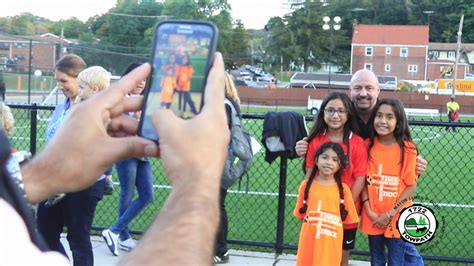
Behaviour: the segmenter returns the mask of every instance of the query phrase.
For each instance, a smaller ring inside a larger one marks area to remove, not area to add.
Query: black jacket
[[[305,123],[305,119],[302,114],[295,112],[288,111],[286,112],[270,112],[266,113],[264,120],[262,138],[262,142],[266,150],[265,160],[270,163],[274,161],[279,156],[284,156],[291,159],[298,157],[295,150],[295,143],[307,136],[307,131]],[[279,137],[283,147],[283,150],[277,151],[272,150],[271,147],[267,146],[267,139],[270,137]]]

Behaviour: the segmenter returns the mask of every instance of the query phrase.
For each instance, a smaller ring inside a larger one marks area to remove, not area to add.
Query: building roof
[[[456,51],[457,49],[457,43],[429,43],[429,50],[449,51]],[[460,47],[462,51],[467,51],[465,52],[473,51],[474,49],[474,44],[470,43],[461,43],[461,45]]]
[[[27,43],[31,40],[38,42],[53,43],[71,44],[72,43],[70,40],[62,38],[62,40],[60,37],[50,33],[45,33],[47,34],[39,35],[26,36],[22,35],[16,35],[4,34],[0,35],[0,42],[12,42]]]
[[[354,44],[370,44],[393,45],[429,45],[429,27],[424,25],[371,25],[359,24],[354,27],[352,42]]]
[[[305,87],[312,88],[311,84],[318,88],[327,88],[329,81],[329,73],[312,73],[296,72],[290,79],[290,85],[293,87]],[[334,88],[348,89],[350,85],[350,81],[352,76],[351,74],[342,74],[332,73],[331,76],[331,87]],[[384,84],[390,81],[396,83],[397,79],[393,76],[378,76],[379,84]]]

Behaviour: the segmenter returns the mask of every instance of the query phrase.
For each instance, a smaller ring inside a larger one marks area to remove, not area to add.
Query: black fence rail
[[[474,184],[473,180],[474,176],[474,123],[467,122],[451,124],[447,122],[431,121],[410,121],[411,131],[421,154],[429,163],[426,173],[419,178],[415,201],[433,210],[438,222],[438,228],[433,240],[417,247],[426,260],[432,260],[470,263],[474,262],[474,243],[472,235],[474,231]],[[229,242],[235,249],[252,249],[278,252],[295,252],[297,247],[300,227],[300,221],[292,216],[298,187],[304,176],[301,169],[302,159],[279,158],[272,163],[264,161],[264,149],[256,154],[251,170],[241,181],[229,189],[226,203],[229,217]],[[34,153],[42,149],[46,145],[45,132],[53,107],[30,105],[10,105],[16,118],[15,130],[11,137],[13,145],[20,150],[28,150]],[[147,228],[162,206],[170,190],[160,161],[152,159],[155,199],[130,225],[133,233],[140,234]],[[113,195],[104,197],[97,208],[94,223],[94,229],[99,230],[111,226],[117,218],[117,208],[119,187],[118,182]],[[244,123],[254,137],[261,140],[264,115],[243,114]],[[354,254],[368,255],[368,242],[366,236],[358,234]],[[307,117],[308,129],[312,124],[312,117]],[[118,181],[114,171],[114,180]]]

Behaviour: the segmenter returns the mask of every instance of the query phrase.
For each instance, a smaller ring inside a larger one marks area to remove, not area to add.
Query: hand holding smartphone
[[[203,105],[203,99],[204,90],[217,42],[217,28],[211,22],[196,21],[170,20],[159,23],[156,27],[153,40],[151,58],[152,72],[147,83],[139,128],[139,135],[158,142],[159,137],[152,123],[151,115],[160,108],[173,110],[175,114],[184,119],[192,118],[199,113]]]

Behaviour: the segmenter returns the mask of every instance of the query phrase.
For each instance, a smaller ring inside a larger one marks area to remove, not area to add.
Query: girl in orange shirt
[[[308,178],[303,181],[300,186],[296,205],[293,214],[303,221],[298,246],[296,265],[300,265],[305,266],[314,265],[340,265],[342,257],[343,224],[352,224],[358,222],[358,216],[349,187],[341,181],[341,174],[343,170],[347,165],[347,158],[342,148],[338,143],[330,142],[326,142],[319,147],[315,154],[315,159],[316,164]]]
[[[174,88],[176,87],[176,78],[174,68],[169,67],[165,69],[164,70],[164,75],[161,80],[161,93],[160,98],[161,104],[159,105],[163,108],[169,109],[171,106],[172,101],[174,92]]]
[[[412,139],[402,103],[396,99],[383,99],[378,102],[369,120],[372,126],[368,152],[369,152],[367,185],[362,194],[362,201],[363,207],[361,227],[361,231],[368,235],[371,258],[371,265],[384,265],[387,261],[385,254],[385,245],[388,249],[388,265],[423,265],[423,260],[417,251],[414,245],[401,239],[396,225],[400,210],[412,204],[411,199],[416,190],[417,176],[415,170],[416,165],[417,149]]]
[[[189,55],[187,54],[183,56],[181,64],[177,68],[177,90],[179,94],[179,110],[186,113],[186,105],[189,104],[192,113],[197,114],[196,110],[195,105],[191,97],[190,91],[191,87],[191,80],[194,74],[194,70],[192,65],[190,61]],[[182,97],[184,101],[182,102]]]

